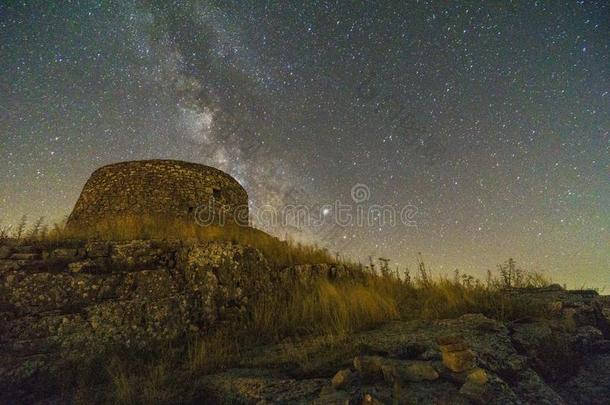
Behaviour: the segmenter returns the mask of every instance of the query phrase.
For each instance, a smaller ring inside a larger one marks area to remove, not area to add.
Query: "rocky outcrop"
[[[553,287],[535,290],[510,290],[505,294],[519,294],[552,310],[554,317],[503,323],[478,314],[468,314],[452,320],[393,322],[372,330],[347,336],[335,350],[330,342],[306,352],[307,368],[286,360],[287,344],[261,347],[244,357],[239,367],[192,381],[193,403],[269,403],[366,404],[397,403],[604,404],[610,396],[610,367],[609,303],[591,291],[571,292]],[[362,273],[347,266],[323,264],[297,265],[282,270],[272,267],[257,249],[226,242],[193,243],[176,241],[139,240],[126,242],[63,243],[59,246],[0,246],[0,400],[21,395],[36,386],[40,395],[40,382],[61,374],[63,366],[122,348],[135,353],[205,331],[224,323],[244,319],[258,297],[275,293],[278,283],[294,282],[306,285],[321,277],[333,280],[362,277]]]
[[[302,370],[284,361],[285,346],[281,345],[266,348],[242,367],[209,376],[199,382],[199,399],[214,398],[215,403],[228,404],[273,403],[353,404],[406,404],[429,403],[464,404],[605,404],[610,396],[610,366],[608,355],[598,353],[578,354],[578,362],[570,365],[571,375],[560,382],[551,378],[539,369],[535,353],[527,349],[543,343],[538,337],[545,336],[547,327],[557,334],[561,319],[551,326],[544,320],[505,324],[478,314],[468,314],[456,319],[426,322],[420,321],[394,322],[373,330],[352,335],[341,346],[352,348],[341,360],[331,357],[325,349],[307,353],[308,363],[317,365],[315,369]],[[564,351],[557,354],[558,360],[565,355],[564,361],[574,361],[567,349],[579,353],[581,329],[572,329],[561,332],[572,337]],[[599,336],[602,332],[592,326],[587,326],[587,336]]]
[[[166,241],[132,241],[128,242],[97,242],[56,247],[3,246],[0,267],[0,386],[27,386],[27,382],[55,374],[66,361],[75,361],[119,347],[135,351],[172,341],[188,334],[206,330],[217,323],[243,317],[255,297],[273,292],[273,272],[262,255],[256,249],[229,243],[214,242],[197,244]]]
[[[544,307],[557,318],[561,318],[567,320],[577,327],[584,326],[594,326],[600,330],[605,336],[610,336],[610,301],[608,296],[602,297],[594,290],[567,290],[556,284],[547,287],[539,288],[517,288],[505,290],[505,294],[525,300],[529,302],[533,305]]]
[[[228,242],[199,243],[186,241],[136,240],[123,242],[64,242],[57,246],[4,245],[0,247],[0,384],[0,390],[17,387],[26,392],[30,384],[59,375],[62,367],[119,350],[144,351],[196,334],[205,332],[221,323],[236,323],[248,315],[254,301],[259,297],[275,293],[279,282],[308,284],[318,277],[337,279],[356,276],[357,271],[341,265],[317,264],[293,266],[282,270],[270,266],[264,256],[254,248]]]

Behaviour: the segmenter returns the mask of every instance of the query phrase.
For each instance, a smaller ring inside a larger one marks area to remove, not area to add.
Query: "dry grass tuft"
[[[201,338],[189,342],[187,350],[187,365],[189,372],[196,374],[207,374],[211,372],[222,370],[237,363],[241,357],[241,352],[242,342],[244,337],[225,329],[219,329]]]
[[[351,281],[332,283],[327,280],[319,280],[310,286],[300,285],[286,286],[278,289],[278,294],[273,296],[265,297],[254,305],[251,325],[258,335],[270,339],[286,336],[315,335],[339,335],[370,327],[389,320],[399,318],[399,312],[395,300],[383,295],[383,291],[378,290],[374,283]]]

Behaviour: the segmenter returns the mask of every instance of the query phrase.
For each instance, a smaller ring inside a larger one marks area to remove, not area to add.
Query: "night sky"
[[[235,176],[251,195],[251,208],[300,204],[315,208],[338,201],[350,205],[353,185],[365,185],[371,194],[358,205],[416,206],[415,227],[398,224],[298,226],[277,226],[259,221],[254,224],[282,237],[318,243],[355,260],[368,261],[367,256],[391,258],[391,264],[413,267],[419,251],[435,274],[451,274],[455,268],[479,276],[511,256],[527,269],[538,270],[571,287],[587,286],[610,289],[610,7],[606,1],[539,1],[449,2],[411,1],[397,2],[297,1],[122,1],[2,1],[0,10],[0,221],[13,224],[24,214],[56,222],[69,213],[91,171],[102,165],[125,160],[164,158],[186,160],[215,166]]]

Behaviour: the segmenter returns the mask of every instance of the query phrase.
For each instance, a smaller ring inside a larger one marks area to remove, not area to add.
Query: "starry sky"
[[[338,225],[254,224],[277,235],[319,244],[348,257],[366,262],[368,256],[391,258],[391,266],[413,267],[419,251],[435,274],[451,274],[455,268],[480,276],[511,256],[525,268],[540,271],[563,284],[610,289],[610,7],[606,1],[518,1],[460,2],[426,1],[355,2],[337,1],[40,1],[0,2],[0,222],[15,223],[24,214],[57,222],[69,213],[91,171],[102,165],[124,160],[167,158],[203,163],[225,170],[242,183],[251,197],[251,209],[299,204],[314,208],[335,202],[354,203],[351,190],[356,184],[368,190],[363,206],[415,207],[414,226],[384,223]]]

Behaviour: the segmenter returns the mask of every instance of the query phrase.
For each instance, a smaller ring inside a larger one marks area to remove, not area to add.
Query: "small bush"
[[[498,268],[500,276],[499,283],[502,288],[534,288],[543,287],[549,285],[551,281],[539,273],[533,272],[529,272],[518,267],[514,259],[510,258],[505,263],[498,265]]]

